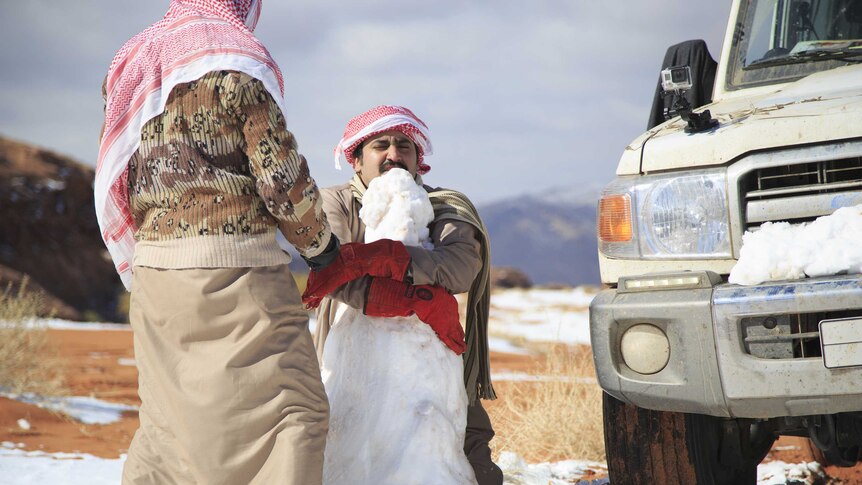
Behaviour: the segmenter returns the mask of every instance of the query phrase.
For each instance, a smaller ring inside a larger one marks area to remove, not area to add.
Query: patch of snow
[[[583,286],[567,289],[546,289],[542,288],[528,289],[509,289],[494,292],[491,299],[492,306],[505,310],[524,310],[549,306],[554,307],[578,307],[587,308],[597,293],[586,290]]]
[[[43,325],[50,329],[61,330],[103,331],[131,331],[131,326],[127,324],[117,323],[82,322],[76,322],[67,320],[55,319],[43,319],[36,322]]]
[[[798,446],[794,445],[786,445],[784,446],[776,446],[772,447],[773,452],[774,451],[793,451],[802,449]]]
[[[792,464],[788,464],[782,461],[772,461],[774,462],[762,463],[757,467],[757,485],[784,485],[788,483],[811,485],[815,483],[822,483],[826,476],[820,464],[816,462]]]
[[[489,330],[496,335],[513,338],[520,338],[533,342],[557,342],[569,344],[590,344],[589,327],[589,312],[548,308],[540,312],[528,314],[526,319],[514,312],[502,312],[492,308],[490,315]]]
[[[125,411],[138,411],[137,406],[107,402],[95,398],[78,396],[68,397],[45,397],[30,393],[17,394],[0,389],[0,397],[3,397],[34,405],[44,409],[65,414],[85,424],[107,424],[118,422]]]
[[[858,243],[862,235],[862,204],[854,207],[840,208],[830,215],[821,217],[810,223],[794,225],[786,222],[765,222],[756,232],[745,232],[739,260],[730,273],[729,280],[733,284],[753,285],[768,281],[796,279],[845,273],[853,274],[862,272],[862,246]]]
[[[519,338],[532,342],[557,342],[569,344],[589,344],[589,305],[595,295],[593,291],[580,287],[570,289],[512,289],[496,291],[491,295],[491,304],[489,330],[494,336],[506,338]]]
[[[79,322],[59,319],[32,319],[25,322],[25,324],[28,328],[65,330],[100,331],[131,331],[131,326],[127,324],[117,323],[83,322]],[[0,321],[0,327],[8,327],[14,324],[7,321]]]
[[[514,344],[511,342],[505,339],[494,337],[489,337],[488,342],[490,351],[500,353],[505,353],[519,355],[530,355],[530,351]]]
[[[500,455],[497,463],[504,472],[504,484],[509,485],[569,485],[577,481],[586,475],[596,471],[605,472],[607,468],[602,463],[577,460],[569,460],[551,463],[528,464],[516,453],[504,451]]]
[[[8,446],[5,441],[0,451],[0,474],[4,485],[36,485],[51,484],[74,485],[115,485],[120,482],[125,455],[117,459],[102,459],[89,454],[69,453],[47,453],[39,451],[26,451]]]
[[[49,191],[60,191],[65,189],[66,185],[67,184],[63,181],[50,179],[46,179],[42,181],[42,186]]]
[[[2,473],[4,485],[41,485],[46,484],[79,485],[115,485],[119,483],[122,475],[122,468],[127,456],[123,455],[117,459],[105,459],[82,453],[47,453],[40,451],[27,451],[20,449],[15,443],[3,442],[0,448],[0,469]],[[608,483],[607,480],[579,481],[585,476],[590,476],[592,472],[606,473],[606,467],[601,463],[577,460],[570,460],[553,463],[528,464],[516,454],[509,452],[503,452],[498,461],[504,473],[504,485],[567,485],[585,483]]]
[[[30,424],[27,420],[22,418],[17,420],[17,424],[19,428],[26,431],[31,429],[31,425]]]
[[[513,372],[502,372],[500,373],[492,373],[491,377],[493,381],[507,381],[530,382],[550,382],[554,381],[563,382],[570,382],[582,384],[597,384],[597,379],[590,377],[580,377],[572,378],[561,376],[547,376]]]
[[[136,366],[136,360],[133,358],[119,358],[117,361],[118,365],[123,366],[129,366],[133,367]]]

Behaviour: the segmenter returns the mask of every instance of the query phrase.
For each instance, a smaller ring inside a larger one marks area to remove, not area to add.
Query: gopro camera
[[[661,80],[662,88],[665,92],[676,91],[684,91],[689,90],[692,86],[692,80],[690,67],[686,65],[687,66],[676,66],[665,69],[661,71]]]

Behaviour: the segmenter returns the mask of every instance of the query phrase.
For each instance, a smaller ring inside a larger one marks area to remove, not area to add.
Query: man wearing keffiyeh
[[[172,0],[164,18],[128,41],[113,59],[104,84],[105,120],[100,146],[95,185],[96,210],[102,235],[123,284],[132,291],[130,314],[139,377],[140,425],[131,443],[123,473],[123,484],[320,484],[328,417],[328,405],[308,327],[308,318],[287,264],[291,258],[275,243],[278,229],[315,270],[334,268],[342,274],[403,278],[411,258],[401,244],[383,241],[375,245],[345,245],[342,249],[330,230],[317,187],[285,123],[282,74],[253,31],[260,13],[260,0]]]
[[[334,320],[336,304],[341,302],[372,316],[392,317],[415,314],[432,327],[442,341],[455,353],[464,355],[464,381],[469,399],[464,450],[474,470],[479,485],[502,485],[503,473],[491,460],[489,444],[495,433],[480,400],[496,398],[490,378],[487,330],[490,291],[489,284],[490,255],[487,232],[476,210],[467,197],[458,192],[424,185],[421,177],[431,169],[424,159],[433,152],[428,128],[411,110],[398,106],[378,106],[350,120],[335,153],[336,167],[345,161],[353,167],[354,175],[351,181],[342,185],[321,190],[324,209],[333,231],[341,241],[364,241],[366,228],[359,216],[363,196],[370,181],[394,167],[406,169],[428,193],[434,209],[434,219],[429,227],[434,249],[409,246],[410,261],[404,281],[367,275],[348,281],[311,272],[303,301],[312,306],[318,306],[315,339],[318,355],[322,358],[326,338]],[[453,298],[451,294],[467,292],[466,339],[456,315],[440,314],[451,305],[441,305],[437,298]],[[432,299],[417,298],[421,288],[433,290],[424,292]]]

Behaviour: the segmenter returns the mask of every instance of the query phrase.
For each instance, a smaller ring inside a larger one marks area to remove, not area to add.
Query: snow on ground
[[[596,294],[582,287],[561,289],[546,289],[542,288],[528,289],[512,289],[495,291],[492,296],[492,305],[503,310],[521,310],[525,308],[525,298],[529,300],[526,306],[530,308],[547,306],[556,307],[577,307],[587,309]]]
[[[120,481],[125,455],[118,459],[102,459],[89,454],[71,453],[54,453],[50,454],[39,451],[27,451],[20,449],[21,445],[4,441],[0,446],[0,475],[3,485],[117,485]]]
[[[59,319],[33,319],[25,323],[29,328],[44,328],[58,330],[104,331],[131,331],[130,325],[121,323],[79,322]],[[7,322],[0,322],[0,325],[11,325]]]
[[[821,483],[826,477],[820,464],[816,462],[795,464],[788,464],[782,461],[774,461],[758,465],[757,474],[758,485],[782,485],[790,483],[797,485],[812,485],[815,483]]]
[[[501,381],[518,382],[550,382],[554,381],[563,382],[569,382],[581,384],[592,384],[597,385],[597,379],[590,377],[578,377],[574,378],[561,376],[553,376],[537,375],[518,372],[501,372],[499,373],[492,373],[491,378],[493,382]]]
[[[49,329],[64,330],[78,330],[101,331],[131,331],[131,326],[127,324],[117,323],[80,322],[57,319],[48,319],[40,321]]]
[[[506,339],[495,337],[489,337],[489,349],[494,352],[521,355],[530,355],[530,351],[513,343]]]
[[[102,459],[89,454],[71,453],[46,453],[39,451],[25,451],[20,449],[23,445],[4,442],[0,446],[0,474],[4,485],[117,485],[120,481],[125,455],[118,459]],[[581,478],[594,473],[606,473],[605,464],[580,460],[569,460],[552,463],[528,464],[515,453],[502,452],[498,461],[505,474],[504,485],[607,485],[607,479],[591,480]],[[826,477],[818,463],[789,464],[779,461],[758,465],[757,485],[782,485],[790,483],[798,485],[818,483]]]
[[[492,294],[490,331],[495,335],[488,340],[492,351],[525,355],[531,353],[508,339],[532,342],[559,342],[571,344],[589,344],[588,305],[596,294],[583,288],[563,289],[498,290]],[[102,459],[89,454],[71,453],[47,453],[20,449],[24,445],[5,442],[0,445],[0,475],[3,485],[103,485],[119,483],[125,456],[118,459]],[[498,463],[504,471],[506,485],[606,485],[607,479],[592,480],[584,479],[594,473],[607,473],[604,464],[579,460],[570,460],[553,463],[528,464],[515,453],[503,452]],[[0,396],[24,401],[67,414],[86,424],[103,424],[118,421],[122,412],[137,408],[83,397],[44,400],[32,395],[14,395],[0,388]],[[789,464],[776,461],[758,465],[758,485],[813,484],[825,476],[818,463]],[[90,331],[97,330],[130,331],[129,325],[110,323],[84,323],[53,319],[42,319],[31,324],[54,329]],[[552,377],[510,372],[493,374],[492,379],[500,381],[545,381]],[[134,359],[121,359],[120,365],[134,365]],[[316,322],[312,314],[309,325],[312,331]]]
[[[27,451],[19,449],[21,445],[5,442],[0,447],[0,474],[4,485],[117,485],[120,481],[125,455],[118,459],[102,459],[89,454],[71,453],[47,453],[39,451]],[[587,481],[579,481],[581,477],[595,472],[604,473],[605,469],[602,463],[573,460],[551,463],[527,464],[515,453],[503,452],[499,461],[504,472],[506,485],[561,485],[582,484],[598,485],[609,483],[605,480]]]
[[[520,339],[530,342],[557,342],[569,344],[589,344],[589,305],[596,293],[581,287],[570,289],[512,289],[495,291],[491,297],[489,332],[499,338]]]
[[[729,281],[734,284],[753,285],[768,281],[795,279],[844,273],[862,273],[862,245],[858,244],[862,236],[862,204],[854,207],[840,208],[830,215],[821,217],[810,223],[794,225],[784,222],[764,222],[756,232],[745,232],[739,260],[730,273]]]
[[[30,404],[52,411],[64,414],[85,424],[107,424],[118,422],[125,411],[138,411],[136,406],[103,401],[95,398],[79,396],[67,397],[44,397],[29,393],[13,393],[0,389],[0,397],[11,399]]]
[[[593,472],[606,473],[605,465],[601,463],[578,460],[569,460],[552,463],[527,464],[519,455],[511,452],[502,452],[497,463],[503,471],[505,476],[504,485],[570,485],[578,482],[584,476]],[[583,483],[591,483],[587,481]]]

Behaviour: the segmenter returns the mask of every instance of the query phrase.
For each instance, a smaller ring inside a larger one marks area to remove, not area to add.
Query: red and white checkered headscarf
[[[135,230],[127,192],[127,163],[139,147],[141,129],[146,122],[163,112],[170,92],[176,85],[193,81],[212,71],[231,70],[243,72],[261,81],[284,113],[283,84],[282,74],[267,50],[253,34],[260,12],[261,0],[172,0],[164,18],[126,42],[113,59],[108,72],[106,83],[105,127],[99,150],[94,191],[97,216],[103,238],[124,285],[130,290]]]
[[[341,169],[340,161],[345,161],[353,165],[358,161],[352,156],[356,148],[365,140],[377,134],[391,130],[399,130],[412,140],[418,149],[417,170],[418,174],[425,174],[430,170],[430,166],[423,162],[425,155],[431,155],[433,151],[428,128],[423,121],[407,108],[399,106],[382,105],[371,109],[355,117],[348,122],[342,139],[336,147],[334,152],[336,169]]]

